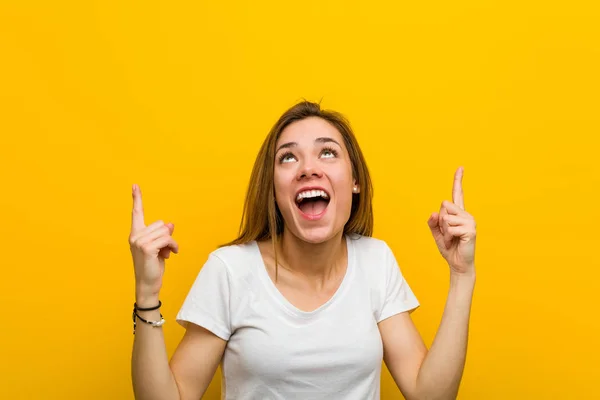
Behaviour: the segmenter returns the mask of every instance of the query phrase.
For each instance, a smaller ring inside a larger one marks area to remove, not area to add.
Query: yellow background
[[[5,1],[0,4],[0,100],[2,245],[0,399],[132,399],[130,373],[134,279],[128,244],[132,182],[143,189],[147,224],[159,219],[174,222],[181,253],[170,259],[161,296],[169,356],[185,331],[173,320],[208,252],[236,235],[252,162],[269,128],[283,111],[303,97],[347,114],[353,124],[372,173],[375,187],[375,236],[388,241],[422,306],[412,317],[430,346],[441,318],[448,287],[448,269],[435,247],[425,220],[450,196],[454,169],[463,164],[466,208],[478,220],[477,281],[472,314],[467,362],[459,399],[600,399],[598,296],[599,195],[600,16],[595,2],[502,1],[362,2],[253,2],[61,1],[49,2]],[[394,399],[400,393],[384,370],[381,398]],[[218,399],[218,376],[205,398]]]

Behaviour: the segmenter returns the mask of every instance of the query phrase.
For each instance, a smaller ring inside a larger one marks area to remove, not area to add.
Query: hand
[[[470,214],[465,211],[462,186],[463,168],[459,167],[455,173],[452,196],[452,203],[446,200],[442,202],[439,213],[435,212],[431,214],[428,223],[435,241],[440,252],[449,265],[452,273],[461,274],[474,274],[474,258],[476,238],[476,224],[474,219]]]
[[[162,277],[164,273],[165,259],[168,259],[171,251],[178,253],[178,245],[175,240],[171,236],[174,230],[174,225],[171,223],[166,224],[162,221],[157,221],[146,227],[144,220],[144,213],[143,209],[141,191],[138,185],[133,185],[132,190],[133,203],[131,232],[129,238],[129,242],[134,264],[134,268],[136,283],[136,297],[148,297],[157,296],[162,286]]]

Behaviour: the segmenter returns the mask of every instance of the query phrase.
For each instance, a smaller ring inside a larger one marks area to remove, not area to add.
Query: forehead
[[[343,146],[343,139],[341,134],[333,125],[319,117],[311,117],[298,121],[296,121],[286,127],[281,133],[277,141],[276,146],[289,142],[296,142],[299,146],[306,145],[313,145],[315,139],[323,137],[329,137],[335,140]]]

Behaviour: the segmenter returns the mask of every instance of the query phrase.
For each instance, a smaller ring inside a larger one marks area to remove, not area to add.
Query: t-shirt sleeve
[[[211,253],[200,271],[176,317],[176,321],[185,328],[187,328],[189,321],[205,328],[224,340],[228,340],[231,335],[230,310],[230,280],[226,265],[219,257]]]
[[[385,248],[385,262],[384,273],[385,277],[382,281],[383,286],[382,291],[384,298],[377,323],[396,314],[406,311],[412,311],[420,305],[417,299],[409,285],[403,276],[392,251],[386,243]]]

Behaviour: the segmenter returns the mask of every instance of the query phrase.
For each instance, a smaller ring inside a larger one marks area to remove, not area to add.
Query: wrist
[[[466,273],[450,273],[450,284],[452,288],[456,286],[461,287],[474,287],[476,280],[476,275],[474,271]]]
[[[152,295],[146,295],[136,294],[136,298],[135,302],[138,308],[149,308],[154,307],[159,304],[159,298],[158,294]]]
[[[448,264],[450,271],[450,275],[452,279],[474,279],[476,274],[475,264],[473,262],[472,264],[457,266],[453,266],[452,264]]]

